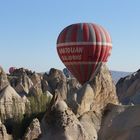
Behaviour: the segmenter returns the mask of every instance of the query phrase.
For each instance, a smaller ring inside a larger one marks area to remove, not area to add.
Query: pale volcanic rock
[[[9,81],[8,81],[6,73],[3,71],[2,67],[0,67],[0,91],[4,89],[5,87],[9,85]]]
[[[140,121],[139,117],[140,113],[140,105],[131,106],[127,106],[119,105],[108,104],[108,105],[105,110],[104,113],[101,125],[101,128],[99,132],[99,140],[139,140],[140,138],[140,132],[139,134],[140,128]]]
[[[97,135],[96,131],[94,132],[93,133],[93,137],[90,137],[89,135],[79,121],[76,117],[71,110],[72,109],[69,109],[67,105],[64,101],[56,99],[58,98],[53,97],[53,102],[52,100],[51,105],[49,109],[49,110],[44,117],[41,124],[42,132],[42,136],[40,140],[59,140],[57,139],[64,140],[97,140]]]
[[[116,85],[117,93],[119,100],[122,104],[140,104],[140,70],[138,70],[138,71],[132,74],[120,79]]]
[[[52,70],[51,68],[47,79],[47,80],[49,84],[51,89],[52,89],[52,93],[55,93],[55,90],[59,91],[59,93],[64,100],[66,100],[67,96],[67,82],[66,78],[63,73],[62,71],[52,68]]]
[[[84,84],[77,92],[75,96],[75,100],[77,100],[73,103],[77,106],[74,109],[73,107],[74,112],[79,116],[83,114],[85,112],[89,111],[93,111],[101,113],[104,108],[109,103],[119,104],[118,99],[116,93],[116,89],[114,83],[113,83],[111,75],[106,65],[103,64],[96,75],[93,80]]]
[[[30,78],[25,74],[20,76],[19,77],[16,82],[17,85],[14,87],[17,92],[21,95],[23,94],[27,95],[32,87],[33,85],[33,84]]]
[[[18,116],[18,115],[23,114],[24,114],[26,108],[25,107],[25,100],[22,99],[14,89],[14,87],[13,89],[10,85],[8,86],[0,92],[0,111],[2,119],[5,120],[9,118],[19,117]]]
[[[51,91],[51,89],[49,85],[47,80],[43,79],[41,81],[42,86],[42,90],[44,94],[45,93],[49,91],[50,93]]]
[[[118,98],[116,93],[116,89],[114,83],[112,79],[111,74],[106,65],[104,63],[99,70],[99,71],[95,77],[90,83],[91,86],[93,90],[94,96],[93,104],[92,109],[98,111],[96,112],[101,111],[105,108],[108,103],[119,104]]]
[[[34,118],[30,125],[27,129],[27,131],[24,136],[23,139],[24,140],[33,140],[38,139],[41,134],[40,122],[39,121],[36,117],[35,120]]]
[[[75,99],[76,99],[77,107],[76,111],[74,111],[75,113],[80,115],[84,113],[85,112],[90,111],[92,108],[93,101],[94,95],[93,90],[89,84],[85,84],[77,93],[75,96],[76,96]]]
[[[31,77],[30,77],[32,81],[34,86],[36,85],[40,86],[41,89],[41,84],[42,76],[34,72]]]
[[[33,83],[33,85],[31,89],[30,90],[30,94],[37,95],[42,94],[43,93],[42,88],[42,84],[41,83],[42,77],[38,74],[34,72],[30,78]]]
[[[100,114],[96,112],[92,111],[87,111],[89,112],[86,112],[83,114],[78,118],[80,122],[88,133],[89,135],[90,133],[91,138],[93,136],[93,132],[98,132],[99,131],[101,126],[102,114]]]

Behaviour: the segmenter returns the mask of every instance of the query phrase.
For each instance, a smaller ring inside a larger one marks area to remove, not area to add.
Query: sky
[[[70,1],[64,0],[0,0],[0,64],[6,72],[12,66],[19,67],[23,67],[34,70],[40,72],[48,71],[51,68],[63,69],[64,67],[63,63],[59,59],[56,49],[56,41],[58,36],[62,29],[69,25],[74,23],[85,22],[96,23],[102,25],[110,34],[112,38],[113,46],[111,57],[109,59],[107,64],[110,70],[114,70],[123,71],[127,71],[131,72],[136,71],[140,68],[140,29],[140,1],[138,0],[68,0]]]

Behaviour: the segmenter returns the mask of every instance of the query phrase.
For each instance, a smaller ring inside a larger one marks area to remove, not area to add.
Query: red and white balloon
[[[99,25],[91,23],[76,23],[78,24],[73,24],[65,28],[60,34],[57,40],[57,49],[59,57],[68,69],[77,79],[81,84],[83,84],[91,79],[93,79],[95,72],[99,66],[103,63],[106,63],[111,52],[112,46],[111,38],[109,34],[104,28]]]

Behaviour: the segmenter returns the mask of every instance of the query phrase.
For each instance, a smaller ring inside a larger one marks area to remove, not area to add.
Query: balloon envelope
[[[77,79],[81,84],[83,84],[93,78],[97,69],[102,63],[106,63],[111,51],[112,47],[111,38],[109,34],[104,28],[99,25],[90,23],[76,23],[78,24],[73,24],[65,28],[60,34],[57,40],[57,51],[60,58],[65,65],[68,69]]]
[[[9,70],[10,75],[12,73],[13,73],[16,68],[15,67],[10,67]]]

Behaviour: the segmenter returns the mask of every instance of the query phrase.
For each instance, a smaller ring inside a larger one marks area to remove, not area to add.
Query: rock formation
[[[140,128],[140,121],[139,117],[140,111],[140,105],[132,106],[124,106],[109,104],[106,108],[104,112],[104,114],[102,120],[101,128],[99,132],[99,140],[139,140],[140,138],[140,132],[139,134]]]
[[[33,81],[33,85],[31,89],[30,93],[35,95],[42,94],[43,93],[42,88],[42,82],[41,84],[42,77],[36,73],[33,73],[31,77],[30,76],[32,83]]]
[[[24,114],[26,111],[26,102],[29,102],[26,97],[26,95],[32,104],[32,110],[38,111],[38,106],[42,108],[48,108],[41,123],[41,131],[40,129],[38,120],[35,119],[31,124],[27,130],[26,134],[24,136],[24,140],[34,140],[32,139],[48,140],[97,140],[97,133],[103,132],[100,129],[102,122],[103,124],[102,118],[106,117],[102,114],[107,104],[110,103],[118,104],[118,99],[116,95],[116,90],[109,71],[106,66],[107,65],[102,65],[99,71],[93,80],[84,84],[82,87],[76,79],[66,78],[62,71],[52,68],[49,73],[42,74],[38,74],[25,69],[16,69],[12,74],[8,76],[11,84],[13,87],[10,86],[5,73],[5,78],[0,78],[5,80],[0,81],[7,81],[7,86],[1,86],[3,83],[0,86],[3,87],[0,93],[0,112],[3,120],[9,118],[14,118],[18,117],[19,113]],[[49,106],[46,107],[46,104],[43,104],[49,99],[43,95],[51,97],[53,93],[53,98]],[[3,72],[1,69],[0,74]],[[41,94],[45,92],[47,94]],[[44,96],[37,96],[42,95]]]
[[[33,120],[29,127],[28,127],[26,132],[23,138],[23,140],[33,140],[38,139],[41,133],[40,123],[38,119],[37,118],[33,119]]]
[[[67,104],[62,100],[58,98],[59,97],[55,95],[52,100],[51,105],[42,122],[41,129],[42,127],[42,136],[40,140],[59,140],[57,139],[64,140],[97,140],[97,135],[96,131],[94,131],[92,132],[92,136],[87,132],[79,121],[73,113],[70,108],[68,108]]]
[[[7,131],[4,125],[2,123],[0,119],[0,140],[12,140],[12,136],[8,134],[7,135]]]
[[[11,118],[16,118],[14,119],[19,118],[17,117],[21,114],[24,114],[25,112],[25,101],[26,101],[28,100],[23,100],[11,86],[9,85],[0,92],[0,109],[1,119],[5,120]]]
[[[12,87],[14,88],[19,95],[23,97],[26,96],[37,96],[43,93],[45,94],[52,93],[52,89],[50,88],[50,84],[49,86],[47,79],[48,81],[48,75],[47,77],[45,72],[45,74],[42,74],[30,71],[30,70],[22,68],[18,68],[20,69],[17,69],[12,73],[9,75],[8,74],[8,78]]]
[[[95,132],[96,131],[97,133],[100,129],[102,117],[102,114],[98,114],[98,113],[93,111],[90,111],[86,112],[83,114],[78,118],[80,122],[88,133],[88,135],[89,133],[91,137],[94,131]]]
[[[29,76],[31,76],[33,72],[30,70],[23,68],[17,68],[13,71],[14,72],[10,74],[13,76],[20,76],[26,74]]]
[[[111,75],[106,65],[102,65],[102,66],[97,74],[93,80],[84,84],[77,92],[74,96],[76,97],[72,97],[70,98],[75,100],[71,101],[75,104],[76,104],[76,108],[73,109],[76,114],[81,115],[85,112],[90,111],[92,110],[97,112],[101,112],[108,103],[113,103],[118,104],[118,99],[116,93],[116,89],[114,83],[113,83]],[[70,95],[73,96],[73,94]]]
[[[11,87],[8,81],[7,76],[2,69],[1,67],[0,72],[0,89],[1,87],[0,94],[0,114],[1,114],[0,116],[2,120],[2,121],[10,118],[18,117],[19,114],[24,114],[25,110],[25,102],[28,101],[24,99],[24,100],[20,97],[16,91]]]
[[[32,89],[33,84],[31,80],[27,75],[28,74],[24,73],[23,74],[15,78],[15,77],[11,79],[10,83],[11,83],[12,86],[17,92],[18,93],[22,96],[27,95],[29,94],[31,87]]]
[[[140,70],[138,70],[138,71],[132,74],[120,79],[116,85],[117,93],[119,100],[122,104],[140,104]]]
[[[0,91],[4,89],[5,87],[9,85],[9,81],[8,81],[6,73],[3,71],[2,67],[0,67]]]
[[[59,70],[52,68],[49,73],[48,78],[47,80],[51,88],[53,93],[55,93],[55,90],[59,91],[59,92],[61,96],[64,100],[67,98],[67,84],[66,80],[67,82],[66,78],[63,73]]]

